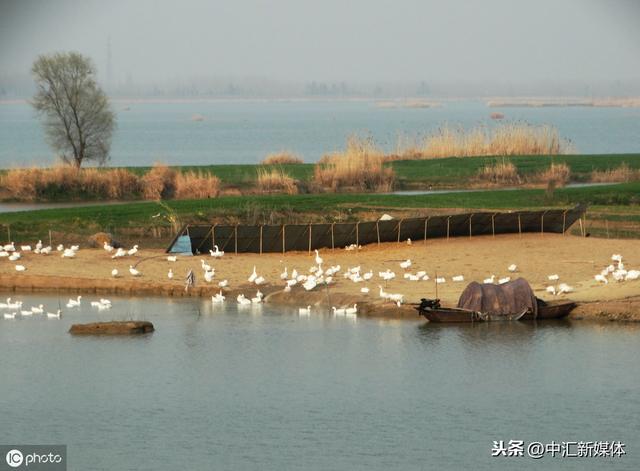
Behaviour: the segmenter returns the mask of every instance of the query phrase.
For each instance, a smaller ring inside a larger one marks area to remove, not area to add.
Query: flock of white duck
[[[43,304],[29,308],[23,305],[23,301],[15,301],[11,298],[7,298],[5,302],[0,302],[0,310],[11,310],[14,312],[7,312],[3,313],[3,318],[9,320],[14,320],[19,316],[25,318],[29,318],[40,315],[49,319],[62,319],[62,309],[56,309],[54,313],[45,308]],[[90,305],[101,311],[112,307],[111,301],[102,297],[97,301],[91,301]],[[66,308],[79,308],[82,304],[82,296],[80,295],[75,298],[70,298],[66,304]]]
[[[323,268],[324,262],[318,250],[315,250],[315,265],[311,266],[305,274],[294,267],[290,272],[286,266],[280,276],[284,292],[290,292],[294,289],[302,288],[306,291],[327,287],[335,282],[336,275],[341,271],[344,279],[361,285],[360,294],[369,295],[371,290],[367,283],[374,283],[374,270],[365,271],[360,265],[346,268],[344,272],[339,264]],[[596,281],[608,284],[610,279],[616,282],[636,280],[640,277],[640,270],[625,270],[622,254],[613,254],[610,260],[614,261],[594,277]],[[44,246],[39,240],[34,249],[27,245],[22,245],[18,251],[13,242],[0,247],[0,256],[15,262],[20,260],[24,252],[45,255],[51,254],[53,250],[51,246]],[[22,303],[7,299],[7,303],[0,303],[0,309],[10,309],[16,312],[3,314],[5,319],[14,319],[18,313],[23,316],[46,313],[47,318],[60,318],[62,311],[46,312],[42,306],[33,306],[29,309],[22,309]],[[396,278],[396,273],[389,268],[376,274],[384,285],[378,283],[378,298],[401,307],[406,297],[400,293],[386,292],[387,283]],[[222,289],[229,286],[228,279],[215,281],[216,269],[204,260],[200,259],[204,282],[210,284],[216,282],[221,291],[210,298],[213,304],[223,304],[226,299]],[[412,282],[423,282],[431,280],[426,270],[412,271],[413,262],[409,259],[399,262],[403,279]],[[546,292],[555,296],[573,292],[574,288],[565,283],[557,283],[560,277],[556,274],[547,275]],[[121,247],[117,249],[105,242],[103,248],[113,259],[135,256],[138,252],[138,244],[127,250]],[[260,305],[264,300],[264,295],[258,287],[255,296],[238,295],[235,300],[238,306]],[[346,306],[331,306],[331,312],[336,316],[356,317],[358,312],[357,304]],[[61,244],[55,248],[62,258],[75,258],[80,246],[74,245],[65,247]],[[267,282],[264,276],[260,275],[255,265],[247,280],[251,284],[259,287]],[[482,283],[503,284],[511,281],[511,276],[497,276],[493,274]],[[91,306],[101,311],[111,308],[111,302],[106,299],[91,302]],[[81,306],[82,296],[67,301],[66,308],[75,308]],[[209,252],[212,258],[219,259],[225,255],[217,245]],[[297,309],[300,316],[311,315],[311,305]],[[129,265],[130,276],[140,277],[143,273],[132,265]],[[436,275],[434,280],[437,285],[447,283],[447,277]],[[463,282],[466,278],[461,274],[450,276],[452,282]],[[508,273],[516,273],[519,269],[514,263],[507,267]],[[178,257],[170,254],[166,259],[170,263],[176,262]],[[27,270],[24,265],[16,264],[15,269],[20,272]],[[168,279],[174,279],[174,272],[170,267],[167,274]],[[112,277],[120,277],[118,269],[114,268],[111,272]]]

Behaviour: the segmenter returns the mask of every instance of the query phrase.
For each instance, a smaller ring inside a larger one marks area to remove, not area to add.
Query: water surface
[[[319,313],[300,319],[294,311],[269,307],[239,311],[234,304],[214,309],[208,301],[144,298],[114,299],[114,309],[99,313],[88,306],[92,296],[86,296],[81,310],[66,309],[60,321],[39,317],[9,321],[0,318],[0,443],[67,443],[71,470],[252,469],[270,470],[507,469],[637,469],[640,465],[640,341],[640,326],[618,323],[499,323],[480,325],[439,326],[417,321],[348,320]],[[490,458],[492,440],[552,441],[622,440],[629,455],[616,459]],[[66,332],[73,322],[132,318],[151,320],[158,331],[141,338],[72,337]],[[43,303],[53,310],[59,303],[53,296],[17,296],[29,305]]]

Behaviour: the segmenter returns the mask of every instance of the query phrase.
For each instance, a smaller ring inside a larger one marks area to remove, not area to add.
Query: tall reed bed
[[[436,131],[421,138],[413,138],[402,135],[398,138],[397,149],[395,155],[388,157],[395,160],[404,159],[423,159],[447,157],[530,155],[554,155],[568,153],[572,150],[570,142],[560,138],[557,128],[547,125],[536,126],[524,123],[506,123],[494,128],[482,127],[477,127],[467,130],[461,127],[442,126]]]
[[[392,168],[385,165],[385,158],[383,152],[375,146],[371,138],[363,138],[356,136],[350,136],[345,150],[324,156],[315,167],[314,172],[313,184],[320,189],[335,191],[347,189],[361,191],[385,192],[393,189],[395,174]]]
[[[220,180],[214,175],[191,172],[182,173],[163,165],[156,164],[150,171],[141,176],[135,174],[125,169],[101,169],[93,168],[79,169],[69,166],[60,166],[49,168],[25,168],[11,169],[0,176],[0,198],[21,201],[92,200],[109,200],[160,199],[180,198],[181,199],[215,197],[219,193]]]

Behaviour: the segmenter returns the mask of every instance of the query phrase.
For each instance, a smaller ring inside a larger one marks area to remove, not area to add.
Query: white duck
[[[218,287],[223,288],[228,286],[228,281],[229,280],[225,279],[219,282],[218,283]]]
[[[137,244],[127,251],[127,253],[130,257],[131,256],[135,255],[138,251],[138,246]]]
[[[35,314],[40,314],[44,313],[44,307],[41,303],[38,307],[32,306],[31,311]]]
[[[256,269],[256,266],[254,266],[251,274],[248,278],[248,281],[251,283],[253,283],[256,279],[258,277]]]
[[[140,271],[136,269],[131,265],[129,267],[129,271],[132,276],[137,277],[141,276],[142,275]]]
[[[404,269],[407,269],[411,267],[412,265],[412,263],[410,259],[408,259],[400,263],[400,267]]]
[[[61,311],[59,308],[56,312],[56,313],[47,312],[47,317],[50,318],[55,318],[60,319],[61,317]]]
[[[213,296],[212,297],[212,303],[217,304],[222,303],[225,301],[225,297],[222,293],[222,291],[221,291]]]
[[[334,306],[333,305],[332,310],[334,315],[336,316],[345,315],[346,313],[346,312],[345,308],[337,308]]]
[[[239,294],[237,297],[237,304],[242,305],[248,305],[252,304],[250,299],[247,299],[243,294]]]

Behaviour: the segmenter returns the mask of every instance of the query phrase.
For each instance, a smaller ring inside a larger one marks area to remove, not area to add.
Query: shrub
[[[591,182],[611,182],[615,183],[620,182],[626,182],[640,180],[640,170],[631,168],[625,163],[616,168],[601,171],[597,170],[592,171],[591,176]]]
[[[142,178],[142,190],[143,198],[152,200],[169,199],[173,197],[175,193],[175,187],[176,171],[165,165],[156,163]]]
[[[218,196],[220,185],[220,179],[214,175],[190,171],[183,173],[178,172],[175,176],[175,183],[174,181],[175,192],[174,196],[178,199],[193,199],[212,198]]]
[[[545,183],[554,182],[554,187],[559,186],[564,186],[570,179],[571,174],[569,166],[565,163],[561,163],[557,164],[553,163],[546,169],[533,176],[533,181]]]

